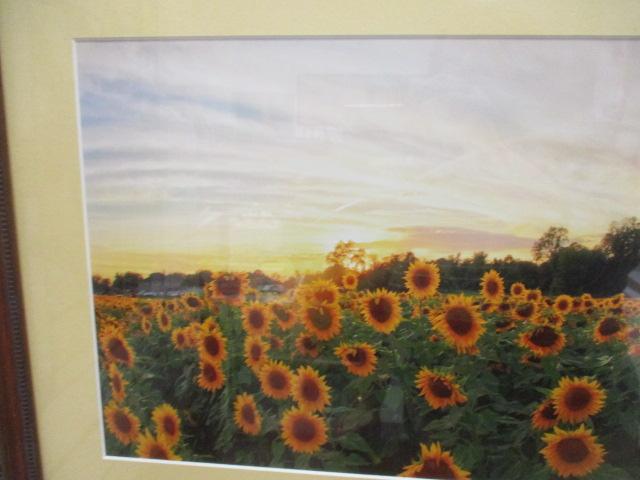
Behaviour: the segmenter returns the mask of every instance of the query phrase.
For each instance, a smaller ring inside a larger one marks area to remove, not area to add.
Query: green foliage
[[[542,432],[531,427],[531,414],[564,376],[591,376],[599,381],[608,394],[604,409],[587,422],[607,450],[606,464],[586,478],[593,480],[640,478],[640,387],[638,358],[628,357],[623,342],[593,343],[592,333],[595,318],[580,314],[569,315],[564,328],[569,343],[559,354],[532,365],[521,362],[525,350],[516,341],[526,325],[502,334],[494,332],[498,314],[485,314],[487,331],[478,341],[478,355],[461,355],[444,341],[428,341],[435,332],[427,316],[410,319],[413,305],[403,302],[404,319],[390,336],[375,332],[348,308],[343,311],[341,336],[321,344],[318,359],[300,356],[294,343],[302,328],[301,324],[286,332],[274,325],[272,333],[283,340],[283,347],[269,351],[271,358],[283,360],[294,370],[303,365],[311,365],[325,376],[331,389],[331,405],[321,414],[328,426],[328,441],[316,454],[295,454],[280,438],[280,418],[295,403],[290,399],[282,401],[265,397],[254,373],[245,365],[243,347],[245,336],[238,307],[223,306],[215,319],[227,340],[228,357],[224,363],[225,387],[213,394],[197,386],[198,354],[194,349],[176,351],[168,333],[161,332],[155,322],[148,336],[134,323],[129,324],[127,337],[137,356],[132,369],[121,368],[128,383],[125,403],[140,420],[144,429],[154,430],[150,412],[163,402],[175,406],[182,421],[182,437],[175,450],[184,460],[344,472],[395,475],[419,456],[419,443],[441,442],[443,448],[453,453],[459,467],[471,471],[474,479],[523,478],[550,480],[555,478],[540,455]],[[468,400],[460,405],[442,409],[432,409],[415,387],[415,376],[422,367],[453,374]],[[379,362],[375,373],[365,378],[350,375],[332,352],[344,340],[368,342],[376,348]],[[253,393],[264,422],[259,436],[244,435],[233,421],[233,401],[242,392]],[[106,444],[109,455],[134,456],[136,447],[120,445],[107,430]],[[104,367],[101,372],[101,388],[104,405],[110,400],[110,389]],[[172,316],[174,328],[189,324],[184,312]],[[113,311],[114,316],[124,319],[122,312]],[[205,318],[209,312],[202,311],[198,318]]]

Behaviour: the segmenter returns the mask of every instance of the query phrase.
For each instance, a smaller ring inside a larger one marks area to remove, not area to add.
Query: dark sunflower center
[[[446,462],[433,459],[424,460],[422,467],[414,474],[419,478],[425,478],[439,480],[449,480],[455,477],[454,473]]]
[[[432,282],[431,276],[429,271],[425,270],[416,270],[413,274],[412,279],[412,283],[419,289],[424,289],[430,286]]]
[[[177,338],[177,342],[178,344],[182,344],[185,343],[185,339],[184,334],[180,333],[179,333],[176,338]]]
[[[533,301],[537,300],[537,293],[535,292],[529,292],[527,295],[526,299],[530,301]]]
[[[549,347],[555,344],[559,337],[559,336],[555,330],[547,326],[535,329],[530,336],[530,340],[534,345],[542,347]]]
[[[215,382],[218,376],[216,369],[213,366],[209,364],[205,364],[203,370],[203,375],[206,380],[210,382]]]
[[[308,401],[317,401],[320,396],[320,389],[316,381],[312,379],[304,379],[302,386],[302,396]]]
[[[305,349],[309,350],[313,350],[316,346],[316,343],[312,337],[303,337],[302,343]]]
[[[554,408],[552,403],[548,402],[540,412],[541,416],[546,419],[549,420],[555,420],[557,417],[557,415]]]
[[[516,295],[520,295],[522,293],[523,289],[520,285],[515,285],[513,289],[513,293]]]
[[[534,311],[534,307],[532,303],[527,302],[527,303],[522,304],[517,306],[516,311],[518,315],[524,318],[528,318],[532,315]]]
[[[498,283],[495,280],[491,279],[487,281],[486,286],[486,290],[489,295],[495,295],[498,293],[499,289]]]
[[[167,309],[170,311],[174,311],[175,309],[175,305],[173,303],[169,303],[168,305],[167,303]]]
[[[319,330],[326,330],[330,328],[332,324],[332,319],[329,311],[323,308],[309,308],[308,312],[311,323]]]
[[[165,416],[163,421],[163,425],[165,432],[171,436],[173,436],[176,432],[177,428],[173,418],[169,416]]]
[[[392,313],[392,305],[390,301],[383,297],[381,298],[371,299],[369,302],[369,311],[374,320],[379,323],[385,323],[391,319]]]
[[[619,321],[615,318],[611,317],[607,317],[600,323],[599,330],[602,336],[609,336],[615,334],[621,330],[621,325]]]
[[[241,415],[243,419],[246,423],[252,424],[255,423],[255,416],[254,411],[251,405],[246,404],[242,406],[241,411]]]
[[[572,303],[573,307],[573,308],[577,308],[581,307],[582,301],[578,299],[574,299]]]
[[[257,344],[253,344],[250,349],[250,353],[252,360],[256,361],[260,360],[262,352],[262,348]]]
[[[257,329],[261,329],[264,325],[265,320],[263,315],[261,311],[257,310],[251,310],[249,314],[249,323],[253,328]]]
[[[269,385],[276,390],[283,390],[287,384],[285,375],[279,371],[273,371],[269,373],[268,378]]]
[[[215,336],[210,335],[205,337],[203,343],[204,347],[208,354],[214,357],[219,354],[220,350],[220,344],[218,340]]]
[[[194,308],[199,306],[200,304],[200,302],[198,298],[196,297],[188,297],[186,301],[186,302],[190,307]]]
[[[432,393],[436,396],[440,398],[448,398],[452,396],[453,390],[450,384],[445,380],[441,378],[437,377],[429,380],[429,387]]]
[[[162,314],[161,319],[161,323],[164,327],[165,326],[169,323],[169,319],[167,315],[166,314]]]
[[[316,434],[316,428],[314,423],[310,420],[306,418],[298,418],[294,420],[292,431],[296,439],[302,442],[309,442],[315,438]]]
[[[507,302],[502,302],[498,307],[498,309],[502,312],[507,312],[511,309],[511,305]]]
[[[464,335],[471,331],[473,324],[473,319],[469,311],[463,307],[453,307],[448,310],[445,317],[448,325],[457,335]]]
[[[128,416],[122,411],[117,411],[114,416],[114,422],[118,431],[125,433],[129,433],[133,427],[132,423]]]
[[[322,289],[317,291],[313,294],[318,302],[326,302],[330,304],[334,303],[335,301],[335,297],[334,293],[330,290],[324,290]]]
[[[346,354],[347,360],[352,364],[356,366],[361,366],[365,364],[367,359],[367,356],[363,348],[356,348],[355,352]]]
[[[277,305],[273,307],[273,311],[277,318],[282,322],[287,322],[289,319],[289,315],[287,311],[281,306]]]
[[[568,463],[579,463],[586,459],[589,454],[589,450],[583,441],[577,438],[566,438],[557,443],[557,451],[562,460]]]
[[[557,305],[560,310],[562,311],[568,309],[569,305],[568,301],[564,299],[563,299],[559,301]]]
[[[144,315],[149,315],[152,313],[152,309],[150,306],[146,305],[144,306],[143,306],[141,310]]]
[[[590,402],[592,398],[590,391],[583,387],[572,387],[566,395],[565,400],[565,404],[568,409],[575,411],[579,411],[585,408]]]
[[[111,338],[108,343],[108,350],[115,358],[124,362],[129,362],[129,353],[127,349],[121,339],[117,338]]]
[[[216,284],[217,289],[223,296],[230,297],[237,296],[240,292],[241,282],[239,278],[232,276],[224,276],[217,279]]]
[[[503,319],[501,320],[499,320],[495,322],[496,327],[501,329],[506,328],[512,324],[511,320]]]
[[[159,445],[155,444],[150,447],[149,452],[149,458],[156,459],[168,459],[168,453],[166,449]]]

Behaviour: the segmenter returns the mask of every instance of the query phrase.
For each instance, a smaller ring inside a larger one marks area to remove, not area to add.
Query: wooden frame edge
[[[26,331],[18,258],[9,164],[9,154],[4,105],[2,82],[0,77],[0,427],[0,479],[23,480],[43,480],[39,451]]]

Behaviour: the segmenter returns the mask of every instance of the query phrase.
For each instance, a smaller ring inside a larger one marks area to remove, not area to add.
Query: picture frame
[[[18,342],[23,341],[21,314],[9,313],[3,327],[17,330],[19,339],[10,343],[22,356],[3,359],[3,371],[16,375],[23,387],[29,380],[25,360],[31,364],[34,406],[30,406],[29,388],[18,393],[20,422],[13,424],[25,433],[2,434],[6,450],[24,478],[40,479],[36,448],[38,437],[44,479],[84,478],[87,474],[102,478],[132,479],[152,476],[160,480],[187,476],[196,480],[207,478],[256,478],[256,472],[240,468],[231,470],[194,464],[185,465],[104,460],[100,446],[99,409],[93,361],[93,334],[90,323],[91,313],[83,221],[72,49],[74,38],[163,37],[333,35],[640,36],[640,7],[633,1],[599,2],[495,2],[488,4],[468,0],[448,3],[410,1],[399,5],[363,2],[272,2],[261,4],[225,0],[221,2],[192,2],[187,10],[182,2],[140,3],[95,1],[88,8],[67,0],[53,5],[36,2],[6,1],[2,6],[1,52],[10,174],[13,185],[12,196],[5,189],[3,199],[12,198],[14,205],[3,203],[4,212],[15,214],[19,262],[10,261],[7,273],[14,276],[2,290],[7,297],[19,302],[20,292],[16,285],[22,284],[29,354]],[[260,472],[260,478],[327,478],[327,475],[273,472]],[[9,235],[3,244],[16,247]],[[4,228],[5,234],[11,234],[14,228]]]

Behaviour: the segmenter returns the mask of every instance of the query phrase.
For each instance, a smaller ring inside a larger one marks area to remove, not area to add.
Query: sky
[[[528,260],[532,243],[552,224],[568,227],[571,239],[594,246],[613,221],[640,214],[640,41],[568,39],[420,39],[237,39],[83,42],[76,46],[85,196],[93,273],[108,276],[131,270],[139,273],[209,270],[263,271],[285,275],[325,268],[325,255],[339,240],[353,240],[378,258],[411,250],[424,260],[484,250],[492,258],[509,254]]]

